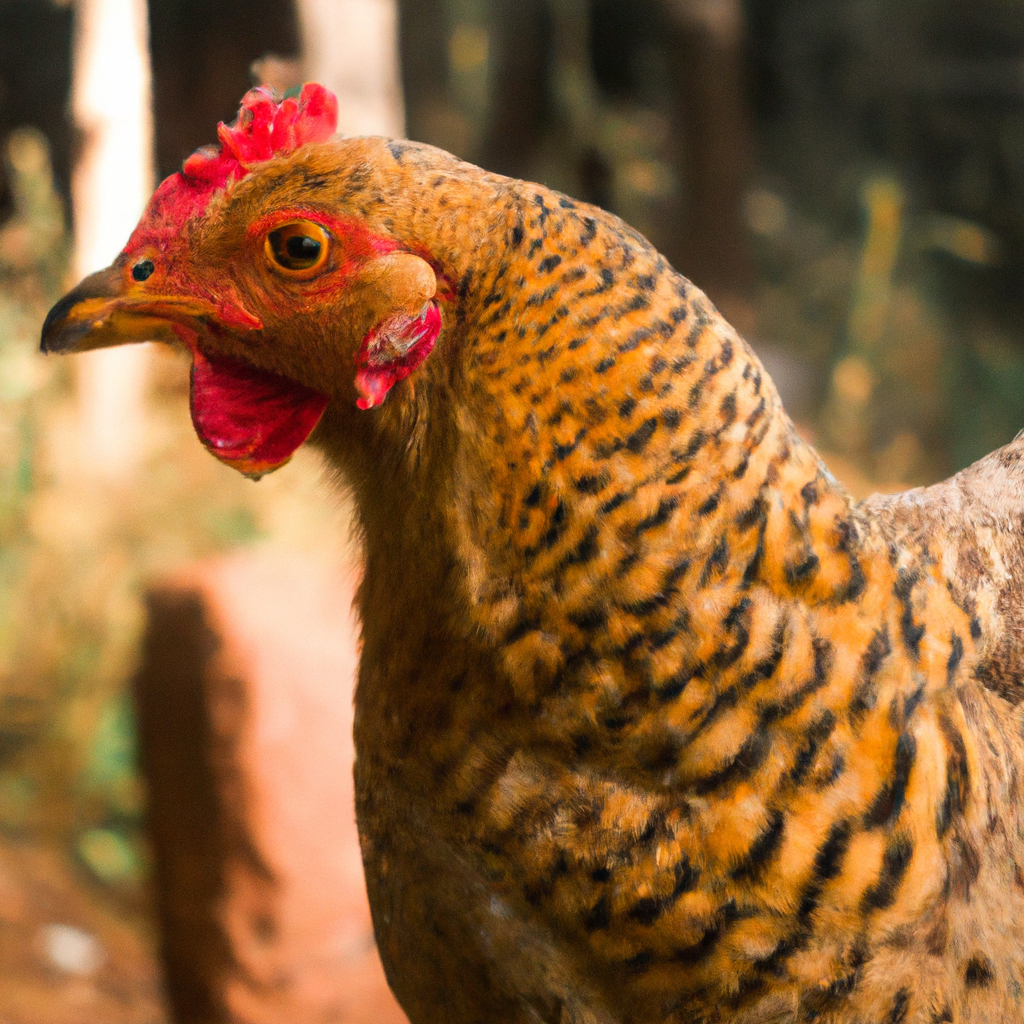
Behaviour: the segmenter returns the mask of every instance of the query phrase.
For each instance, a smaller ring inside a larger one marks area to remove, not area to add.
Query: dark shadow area
[[[231,122],[237,113],[240,96],[251,86],[250,65],[268,53],[283,57],[296,57],[299,45],[295,9],[290,0],[226,0],[214,4],[197,0],[149,0],[158,178],[174,172],[192,151],[213,141],[212,127],[220,121]]]

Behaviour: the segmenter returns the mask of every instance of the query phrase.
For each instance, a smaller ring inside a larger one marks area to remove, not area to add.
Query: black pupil
[[[293,235],[286,240],[285,246],[288,256],[297,262],[306,263],[312,263],[318,258],[322,244],[312,237],[304,235]]]
[[[153,262],[147,259],[141,261],[134,265],[131,272],[134,280],[141,282],[147,280],[153,273],[155,269]]]

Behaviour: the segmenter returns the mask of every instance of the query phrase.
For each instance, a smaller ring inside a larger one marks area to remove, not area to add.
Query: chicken
[[[699,291],[618,218],[540,186],[492,175],[426,145],[375,138],[333,138],[333,97],[312,84],[296,100],[249,92],[236,122],[161,185],[122,254],[55,305],[43,329],[42,349],[57,353],[154,338],[185,346],[193,358],[191,404],[196,431],[213,454],[254,477],[279,466],[309,437],[354,493],[365,547],[365,578],[358,597],[364,640],[356,699],[356,808],[375,929],[389,981],[412,1022],[956,1022],[1018,1021],[1024,1011],[1024,822],[1018,800],[1024,682],[1020,440],[937,487],[855,504],[794,429],[758,359]]]

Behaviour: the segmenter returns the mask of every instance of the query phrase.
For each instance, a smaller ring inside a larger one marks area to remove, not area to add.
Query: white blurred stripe
[[[153,189],[153,136],[147,6],[145,0],[77,0],[72,106],[82,144],[72,183],[75,236],[75,268],[79,278],[109,264],[125,244]],[[124,478],[137,466],[142,453],[144,401],[148,348],[128,346],[78,356],[82,459],[105,477]]]
[[[396,0],[297,0],[306,79],[320,82],[336,94],[339,105],[339,131],[345,135],[367,135],[404,136],[404,114],[398,52],[398,17]]]

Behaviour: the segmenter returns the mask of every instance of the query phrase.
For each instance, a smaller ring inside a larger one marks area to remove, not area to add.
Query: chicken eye
[[[144,282],[154,273],[155,269],[154,263],[148,259],[144,259],[133,265],[131,272],[132,278],[138,282]]]
[[[326,262],[329,248],[329,236],[321,226],[311,221],[298,221],[281,226],[270,232],[266,238],[265,249],[267,257],[277,270],[294,277],[308,277],[320,270]]]

